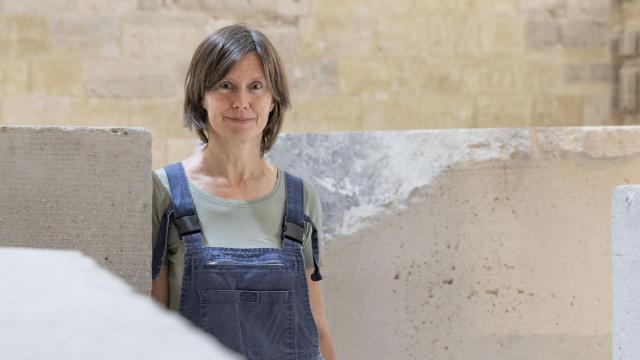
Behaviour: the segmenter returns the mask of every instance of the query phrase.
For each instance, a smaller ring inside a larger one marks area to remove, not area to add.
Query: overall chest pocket
[[[213,290],[201,290],[199,294],[199,304],[198,319],[200,327],[212,334],[225,345],[253,360],[265,360],[275,358],[281,358],[288,353],[295,352],[294,326],[293,291]]]

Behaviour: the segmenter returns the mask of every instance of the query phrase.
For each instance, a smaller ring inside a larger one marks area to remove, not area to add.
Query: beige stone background
[[[193,136],[181,128],[182,82],[194,48],[209,33],[220,26],[243,21],[262,30],[273,40],[287,64],[293,95],[293,108],[283,130],[290,132],[399,129],[633,124],[638,122],[638,31],[640,27],[640,1],[597,0],[187,0],[0,0],[0,124],[84,125],[97,126],[143,126],[152,130],[154,168],[180,158],[193,150]]]

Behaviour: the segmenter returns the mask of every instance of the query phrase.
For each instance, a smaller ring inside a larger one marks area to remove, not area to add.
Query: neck
[[[198,162],[202,165],[198,171],[213,177],[226,179],[231,184],[242,184],[254,179],[262,177],[270,170],[270,166],[264,159],[261,154],[259,144],[240,143],[232,144],[223,144],[218,141],[210,141],[206,146],[201,154]]]

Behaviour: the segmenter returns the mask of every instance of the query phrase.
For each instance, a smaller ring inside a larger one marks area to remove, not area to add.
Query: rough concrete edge
[[[128,133],[146,135],[151,136],[151,133],[149,129],[142,127],[101,127],[79,126],[69,126],[65,125],[59,126],[24,125],[23,125],[0,125],[0,132],[8,132],[14,130],[30,130],[36,132],[56,131],[69,132],[89,132],[102,131],[106,133],[121,134],[129,135]]]

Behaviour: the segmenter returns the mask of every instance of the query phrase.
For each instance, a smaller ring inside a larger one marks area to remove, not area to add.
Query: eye
[[[258,90],[263,88],[265,86],[260,82],[255,82],[251,84],[250,87],[251,90]]]
[[[224,81],[225,82],[222,82],[217,86],[221,89],[225,90],[229,90],[233,88],[232,84],[228,82]]]

